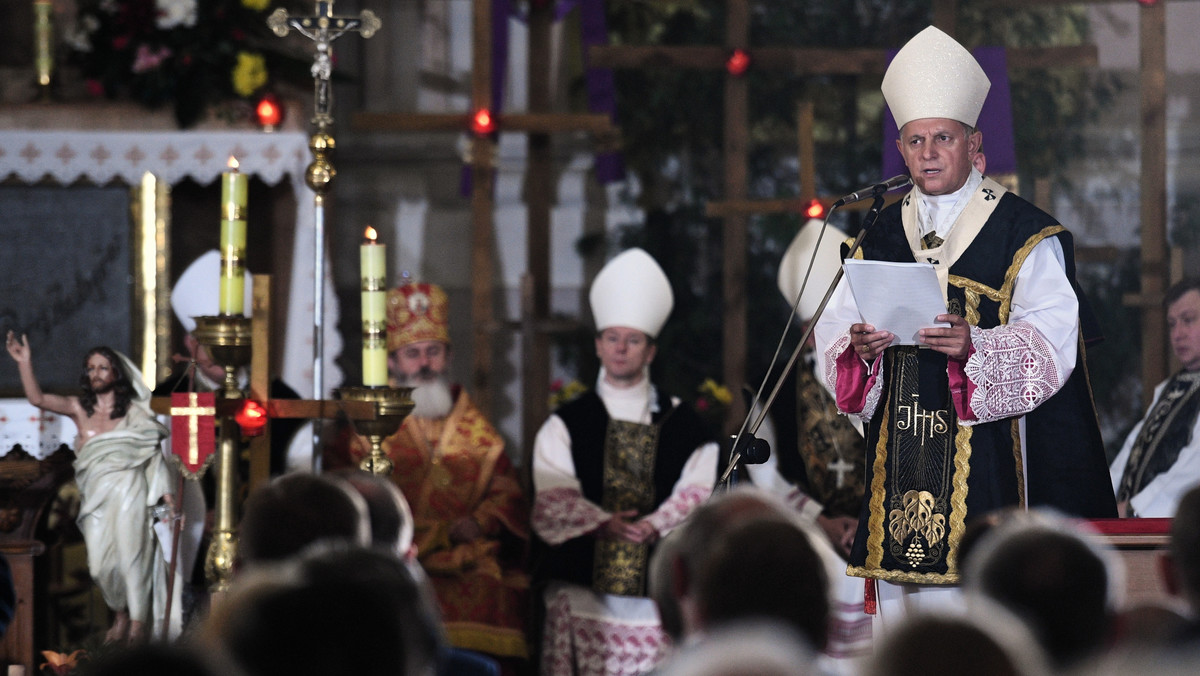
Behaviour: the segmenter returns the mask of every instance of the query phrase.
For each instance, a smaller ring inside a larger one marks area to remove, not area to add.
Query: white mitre
[[[219,313],[220,253],[214,249],[203,254],[192,263],[182,274],[172,290],[170,302],[173,310],[186,332],[191,333],[196,327],[195,316],[214,316]],[[252,276],[246,271],[244,289],[244,308],[248,309],[252,308]]]
[[[841,265],[841,244],[849,237],[833,225],[828,226],[818,245],[818,237],[821,233],[822,219],[812,218],[801,228],[787,249],[780,263],[777,281],[779,290],[789,304],[795,303],[812,260],[812,269],[797,310],[798,317],[804,322],[812,318]],[[812,259],[815,247],[816,257]]]
[[[881,86],[882,92],[899,128],[912,120],[932,118],[947,118],[975,127],[991,84],[982,68],[972,55],[954,39],[931,25],[911,39],[896,55],[887,69]]]
[[[646,252],[638,247],[623,252],[608,262],[595,278],[591,287],[589,297],[597,332],[612,327],[623,327],[636,329],[656,338],[673,307],[673,294],[667,277],[655,260]]]

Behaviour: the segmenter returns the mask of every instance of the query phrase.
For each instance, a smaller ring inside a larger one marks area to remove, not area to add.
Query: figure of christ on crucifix
[[[80,396],[64,396],[43,392],[35,376],[28,341],[9,330],[5,346],[18,366],[25,395],[33,406],[69,417],[76,425],[74,470],[82,501],[77,521],[86,545],[89,572],[115,616],[105,642],[138,642],[148,638],[149,621],[160,619],[167,605],[166,560],[152,529],[156,506],[164,505],[173,511],[174,501],[170,493],[171,475],[159,445],[168,433],[148,408],[150,394],[132,361],[108,347],[94,347],[85,356]]]

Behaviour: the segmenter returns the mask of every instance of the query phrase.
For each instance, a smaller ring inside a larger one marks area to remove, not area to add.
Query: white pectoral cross
[[[854,470],[854,465],[839,457],[836,461],[832,462],[827,465],[827,470],[837,474],[836,487],[840,489],[844,486],[844,478],[847,473]]]

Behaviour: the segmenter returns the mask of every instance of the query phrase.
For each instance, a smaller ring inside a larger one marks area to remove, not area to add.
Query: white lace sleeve
[[[963,371],[975,389],[970,398],[970,405],[976,421],[961,421],[967,425],[1023,415],[1033,410],[1061,388],[1073,371],[1077,355],[1078,331],[1078,300],[1066,276],[1063,250],[1057,238],[1046,238],[1034,247],[1018,272],[1013,292],[1012,311],[1007,325],[988,329],[971,328],[971,338],[975,352],[968,360]]]
[[[964,373],[975,387],[970,399],[971,410],[977,416],[975,421],[960,421],[965,425],[984,423],[1029,413],[1051,396],[1062,386],[1053,350],[1042,334],[1031,324],[1024,322],[1016,322],[986,330],[971,326],[971,339],[975,351],[965,364]]]

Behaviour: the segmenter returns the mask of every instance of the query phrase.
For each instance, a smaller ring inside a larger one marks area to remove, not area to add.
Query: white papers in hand
[[[933,321],[936,316],[947,312],[936,273],[932,265],[925,263],[904,263],[869,260],[848,259],[844,261],[844,272],[863,321],[874,326],[876,330],[886,330],[897,336],[892,344],[919,345],[918,331],[923,328],[949,325]]]

